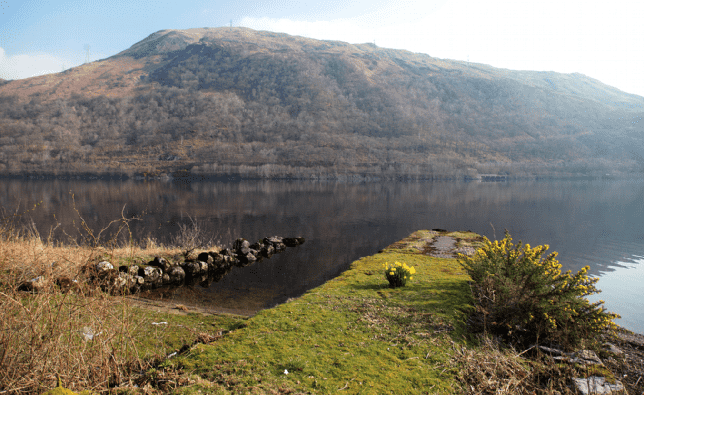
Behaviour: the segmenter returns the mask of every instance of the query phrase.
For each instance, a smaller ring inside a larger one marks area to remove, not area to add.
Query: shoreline
[[[525,175],[519,176],[505,175],[503,180],[483,180],[484,176],[496,176],[491,174],[482,174],[479,178],[471,177],[466,178],[444,177],[426,177],[414,178],[406,176],[380,176],[376,174],[353,173],[347,174],[325,174],[316,176],[298,177],[281,176],[273,177],[257,177],[228,174],[192,173],[185,171],[169,171],[144,175],[121,173],[85,173],[79,172],[57,173],[28,172],[18,173],[0,173],[0,179],[21,180],[42,180],[117,181],[139,181],[194,182],[211,181],[230,182],[253,181],[308,181],[331,182],[370,183],[381,182],[468,182],[497,183],[502,182],[562,180],[575,181],[616,180],[644,180],[644,173],[632,173],[612,175],[599,174],[595,175],[564,175],[560,172],[556,175]]]
[[[444,262],[445,270],[455,263],[457,253],[468,253],[474,242],[467,243],[463,238],[473,240],[477,235],[458,233],[449,233],[442,230],[421,230],[408,237],[394,243],[372,256],[358,260],[347,270],[318,287],[271,309],[267,309],[248,319],[249,329],[256,322],[259,328],[276,326],[281,328],[290,325],[298,324],[297,319],[292,316],[295,312],[289,309],[313,307],[318,306],[318,296],[332,299],[335,294],[325,295],[325,293],[347,286],[352,286],[348,290],[360,291],[368,286],[354,285],[355,278],[374,275],[371,271],[363,271],[367,265],[379,262],[390,255],[411,254],[411,260],[421,256]],[[617,348],[623,353],[605,357],[604,363],[610,374],[616,377],[617,383],[622,383],[624,387],[624,394],[643,394],[643,336],[622,328],[620,341],[616,342]],[[280,394],[314,394],[311,388],[303,387],[303,380],[296,380],[295,384],[281,386],[270,393],[280,390]],[[331,394],[381,394],[367,388],[345,393],[352,389],[351,384],[338,382],[338,387],[333,390],[325,389]],[[395,293],[394,289],[387,289],[382,283],[373,287],[374,295],[389,298]],[[465,323],[456,320],[455,327],[452,325],[440,333],[448,331],[455,332],[465,339]],[[449,394],[489,394],[488,390],[480,392],[472,387],[461,388]],[[368,306],[368,300],[376,301],[363,295],[356,298],[341,298],[342,301],[361,302],[361,307]],[[452,244],[440,242],[439,236],[448,234],[461,237]],[[226,343],[220,342],[219,350],[227,350],[232,345],[239,349],[240,339]],[[250,386],[250,393],[269,393],[268,389]],[[460,351],[449,355],[457,361],[462,356]],[[247,330],[246,337],[257,336],[257,331]],[[346,340],[341,337],[338,346],[350,346]],[[560,394],[577,394],[568,387]],[[307,362],[302,354],[293,362]],[[276,359],[282,355],[264,353]],[[419,390],[407,391],[407,394],[417,394]],[[450,276],[464,274],[458,271]],[[206,352],[212,348],[207,347],[202,350]],[[345,351],[346,355],[354,353],[352,351]],[[181,358],[178,363],[186,365]],[[196,368],[198,364],[190,361]],[[349,304],[352,308],[358,304]],[[535,394],[538,390],[529,393]],[[450,340],[452,346],[454,340]],[[290,371],[286,368],[282,371]]]
[[[62,380],[72,391],[108,394],[579,394],[570,384],[570,371],[580,374],[601,375],[612,383],[623,383],[625,394],[643,394],[643,335],[629,333],[614,344],[619,352],[600,352],[604,366],[574,366],[569,370],[550,363],[540,355],[528,358],[482,334],[469,332],[469,313],[473,308],[473,299],[468,276],[457,261],[457,253],[472,253],[481,238],[475,233],[438,230],[419,230],[372,255],[354,261],[346,271],[298,297],[245,318],[206,309],[132,298],[112,297],[109,307],[128,302],[134,309],[129,324],[140,329],[132,337],[151,363],[107,389],[84,386],[82,380]],[[418,273],[407,287],[389,289],[380,265],[397,260],[416,267]]]

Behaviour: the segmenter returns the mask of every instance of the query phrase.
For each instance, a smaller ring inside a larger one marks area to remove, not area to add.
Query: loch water
[[[341,273],[356,259],[373,254],[419,229],[469,230],[493,238],[502,238],[506,228],[515,240],[534,245],[549,244],[566,271],[589,265],[591,274],[600,277],[597,287],[603,292],[591,299],[603,299],[608,309],[621,315],[619,325],[643,334],[644,191],[644,180],[549,180],[497,182],[375,182],[353,183],[316,181],[183,180],[19,179],[0,179],[0,203],[5,217],[18,213],[21,226],[34,226],[43,238],[80,239],[83,234],[80,218],[96,233],[108,227],[101,237],[117,233],[118,223],[110,224],[122,217],[131,218],[127,226],[136,241],[152,239],[160,243],[171,243],[182,224],[189,225],[192,217],[207,236],[228,247],[239,236],[252,241],[268,236],[304,236],[307,242],[244,268],[233,268],[229,274],[205,287],[198,285],[155,294],[154,298],[250,315],[293,298]]]

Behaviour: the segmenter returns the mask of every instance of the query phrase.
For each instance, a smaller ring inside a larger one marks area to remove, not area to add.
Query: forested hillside
[[[363,44],[323,41],[240,28],[161,30],[116,56],[59,73],[0,84],[0,174],[125,174],[130,176],[166,174],[224,174],[250,178],[473,178],[481,174],[505,173],[523,176],[555,176],[643,173],[643,98],[620,91],[580,74],[512,71]]]

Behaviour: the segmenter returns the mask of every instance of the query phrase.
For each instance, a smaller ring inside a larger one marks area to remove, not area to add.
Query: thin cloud
[[[534,3],[528,3],[520,12],[499,6],[480,7],[475,5],[461,7],[459,2],[446,2],[430,14],[426,11],[404,15],[403,20],[393,19],[393,11],[383,20],[370,16],[325,20],[302,20],[262,17],[245,17],[233,20],[233,25],[318,39],[360,43],[375,42],[378,46],[428,54],[435,57],[482,63],[515,70],[554,71],[564,73],[579,72],[631,93],[640,93],[642,82],[642,51],[638,42],[638,30],[633,24],[634,16],[617,18],[612,9],[592,10],[576,7],[565,10],[552,9],[548,10]],[[583,19],[591,13],[604,19],[602,26]]]
[[[341,19],[329,21],[302,21],[287,19],[280,19],[264,17],[245,17],[237,21],[234,20],[233,23],[243,27],[259,30],[263,30],[307,37],[316,39],[327,40],[340,40],[352,43],[360,43],[372,41],[373,29],[362,27],[353,21],[349,20]]]
[[[58,73],[64,70],[82,65],[85,61],[79,57],[72,58],[59,56],[47,53],[19,54],[8,56],[4,49],[0,47],[0,78],[5,79],[22,79],[54,73]],[[91,59],[94,61],[101,59],[107,56],[97,55]]]
[[[23,54],[7,56],[3,48],[0,48],[0,78],[10,80],[14,80],[21,79],[53,73],[56,73],[80,64],[76,63],[78,62],[49,54],[42,53],[32,54]]]

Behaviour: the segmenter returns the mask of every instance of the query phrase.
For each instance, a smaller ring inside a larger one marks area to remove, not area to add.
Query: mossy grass
[[[134,307],[129,310],[132,314],[130,318],[138,323],[132,334],[136,349],[141,357],[148,359],[155,356],[161,359],[173,354],[186,345],[190,346],[197,342],[220,336],[244,326],[248,318],[240,315],[224,314],[206,314],[198,312],[188,311],[170,312],[162,310],[152,310],[139,307]]]
[[[357,260],[339,276],[297,298],[271,309],[263,310],[221,338],[208,344],[197,344],[186,352],[164,362],[162,367],[175,378],[177,385],[167,392],[182,394],[450,394],[565,394],[574,392],[568,385],[572,377],[585,376],[585,368],[575,365],[557,365],[546,356],[527,357],[483,334],[472,334],[468,321],[475,308],[468,275],[456,259],[426,256],[427,246],[439,233],[425,230],[416,232],[375,255]],[[404,288],[390,288],[385,276],[384,264],[397,262],[414,266],[416,273]],[[471,232],[444,232],[457,240],[459,246],[479,246],[482,238]]]
[[[190,393],[327,394],[452,394],[462,391],[450,363],[457,345],[465,344],[466,318],[473,305],[467,276],[455,259],[436,258],[420,255],[418,246],[398,248],[389,248],[376,255],[357,260],[341,275],[295,299],[274,308],[262,311],[247,321],[247,325],[208,345],[197,345],[185,355],[173,360],[174,366],[199,379],[175,392]],[[383,263],[404,262],[415,267],[416,273],[404,288],[390,288],[385,278]],[[422,238],[423,234],[413,234],[407,242]]]

